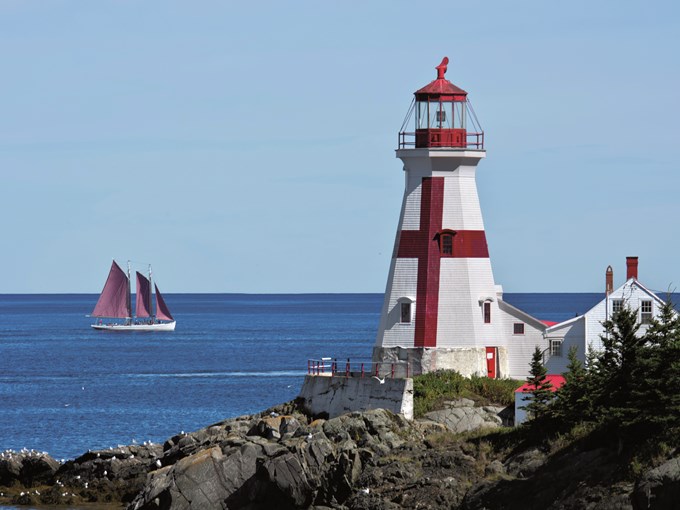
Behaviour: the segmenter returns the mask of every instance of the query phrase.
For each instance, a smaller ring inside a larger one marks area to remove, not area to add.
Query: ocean
[[[178,323],[175,332],[109,332],[93,330],[86,315],[94,308],[98,295],[51,295],[0,295],[0,451],[25,448],[46,451],[59,460],[73,458],[89,450],[147,441],[161,442],[179,432],[195,430],[230,417],[257,412],[296,397],[306,373],[307,360],[328,357],[356,360],[370,360],[382,304],[383,294],[310,294],[268,295],[216,294],[171,294],[164,296]],[[505,300],[540,319],[562,321],[587,310],[604,296],[600,293],[572,294],[507,294]]]

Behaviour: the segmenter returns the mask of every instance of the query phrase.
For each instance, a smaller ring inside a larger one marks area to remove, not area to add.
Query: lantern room
[[[462,148],[483,149],[483,133],[470,104],[467,98],[467,92],[453,84],[445,78],[449,60],[446,56],[437,68],[437,78],[429,84],[415,92],[415,96],[401,130],[399,138],[399,148],[407,148],[411,146],[417,148]],[[409,122],[415,110],[415,132],[406,132],[405,129]]]

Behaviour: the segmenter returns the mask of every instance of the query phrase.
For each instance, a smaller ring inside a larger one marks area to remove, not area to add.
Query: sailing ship
[[[154,284],[156,297],[156,313],[152,314],[152,274],[150,264],[148,278],[137,271],[136,276],[136,291],[135,314],[132,316],[131,303],[130,266],[129,262],[126,274],[114,260],[102,292],[91,316],[100,319],[91,327],[98,330],[123,331],[174,331],[176,323],[159,291],[158,286]],[[114,322],[104,323],[103,318],[110,319],[125,319],[121,322]]]

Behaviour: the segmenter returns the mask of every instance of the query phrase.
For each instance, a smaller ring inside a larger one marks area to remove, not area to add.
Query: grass
[[[486,377],[474,376],[467,378],[455,371],[440,370],[414,377],[414,413],[416,417],[422,417],[425,413],[441,408],[444,401],[465,398],[471,399],[478,405],[491,405],[506,406],[514,403],[514,391],[525,382],[509,379],[490,379]]]

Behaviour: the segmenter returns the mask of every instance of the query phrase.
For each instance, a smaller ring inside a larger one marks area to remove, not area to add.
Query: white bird
[[[312,433],[309,433],[307,436],[307,440],[311,440],[313,437]]]
[[[385,379],[385,377],[381,379],[379,377],[375,376],[374,376],[371,378],[378,380],[380,384],[384,384],[385,382],[386,377]]]
[[[272,417],[278,417],[279,415],[279,414],[275,412],[271,412],[270,415]]]
[[[369,494],[370,493],[370,489],[368,488],[364,488],[360,489],[361,492],[365,494]]]
[[[158,468],[161,468],[162,466],[162,462],[160,460],[156,460],[156,462],[155,463]]]

